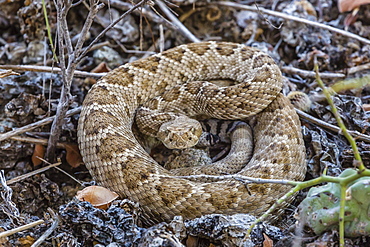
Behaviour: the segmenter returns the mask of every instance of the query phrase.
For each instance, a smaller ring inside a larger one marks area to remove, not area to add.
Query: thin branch
[[[130,14],[136,9],[140,7],[149,0],[142,0],[137,4],[135,5],[123,14],[117,19],[105,28],[82,52],[76,60],[77,65],[81,60],[91,48],[93,45],[99,41],[99,39],[103,37],[107,31],[108,31],[113,27],[120,21],[128,15]]]
[[[32,130],[36,128],[50,123],[54,121],[55,116],[51,116],[51,117],[46,118],[31,124],[24,126],[21,127],[5,133],[0,134],[0,142],[5,140],[13,136],[19,135],[25,132]],[[81,107],[77,107],[79,108],[72,109],[68,111],[67,112],[65,116],[65,117],[69,117],[76,114],[80,113],[81,109]]]
[[[334,104],[333,100],[329,91],[325,86],[318,74],[319,69],[318,67],[317,58],[315,55],[314,60],[314,67],[315,71],[317,74],[316,80],[319,85],[322,89],[325,96],[331,108],[331,112],[332,112],[340,128],[341,132],[346,138],[350,144],[354,153],[355,158],[358,163],[358,167],[361,171],[366,169],[364,165],[356,143],[354,138],[351,136],[339,114],[337,109]]]
[[[193,42],[200,42],[200,40],[185,27],[178,19],[168,8],[166,4],[159,0],[156,0],[156,3],[160,8],[173,23],[175,26],[179,28],[180,33],[181,33],[186,37]]]
[[[135,9],[135,11],[136,13],[144,15],[149,19],[156,23],[161,24],[168,24],[167,22],[151,11],[148,10],[144,8],[139,9],[141,10]],[[132,8],[134,6],[130,3],[121,1],[122,0],[102,0],[100,1],[106,4],[110,4],[110,6],[116,8],[120,10],[128,10]]]
[[[4,238],[8,236],[10,236],[21,231],[23,231],[38,225],[44,223],[44,220],[40,220],[33,222],[16,228],[3,232],[0,233],[0,238]]]
[[[75,57],[79,57],[80,53],[81,53],[83,44],[86,39],[87,33],[88,33],[96,15],[100,9],[104,8],[104,4],[99,4],[99,0],[90,0],[90,8],[89,12],[80,34],[76,45],[74,50],[76,51]]]
[[[0,65],[0,69],[10,69],[16,71],[25,71],[44,72],[52,73],[54,72],[60,74],[62,73],[61,68],[55,67],[46,66],[28,65]],[[75,69],[74,75],[80,77],[90,77],[99,78],[107,74],[105,73],[94,73],[76,70]]]
[[[52,218],[53,218],[53,222],[51,227],[46,230],[42,236],[35,242],[30,246],[33,247],[37,247],[41,245],[45,240],[46,238],[50,236],[55,229],[56,229],[60,222],[60,218],[59,218],[58,214],[57,214],[50,208],[48,208],[49,213]]]
[[[281,68],[282,72],[289,74],[296,74],[305,78],[314,78],[316,77],[316,73],[312,71],[309,71],[296,68],[289,66],[284,66]],[[342,79],[346,77],[346,75],[342,73],[341,73],[322,72],[319,73],[321,78],[330,79]]]
[[[56,116],[52,124],[46,154],[46,156],[49,160],[54,161],[56,144],[61,134],[63,121],[72,99],[70,91],[75,70],[79,62],[76,58],[76,54],[80,54],[81,50],[74,50],[72,44],[68,27],[67,17],[72,1],[66,1],[58,0],[56,5],[57,15],[57,23],[60,63],[61,68],[63,85],[61,91],[59,102],[57,107]],[[98,0],[90,0],[90,10],[85,22],[77,45],[82,47],[81,41],[83,44],[86,39],[87,29],[88,31],[98,10],[101,6]],[[66,49],[68,52],[68,60],[66,60],[65,51]],[[66,68],[66,61],[68,61]]]
[[[9,139],[17,141],[22,142],[47,146],[48,140],[49,139],[37,138],[30,137],[24,136],[13,136]],[[71,145],[71,143],[63,142],[58,142],[57,145],[57,147],[62,149],[66,149],[66,146]]]
[[[61,30],[61,33],[65,35],[64,36],[60,38],[64,41],[65,44],[65,48],[67,49],[67,54],[71,55],[72,53],[73,55],[73,48],[68,27],[67,18],[68,11],[69,11],[72,5],[71,6],[71,1],[57,1],[58,3],[58,8],[56,9],[59,9],[58,23],[56,23],[60,26]]]
[[[370,63],[366,63],[366,64],[355,66],[348,69],[348,74],[353,74],[363,70],[367,70],[370,69]]]
[[[343,134],[341,130],[338,126],[333,125],[314,117],[300,110],[296,109],[296,111],[300,117],[308,121],[309,122],[317,125],[338,134]],[[357,131],[348,130],[348,133],[356,139],[359,140],[364,141],[368,143],[370,143],[370,136],[363,134]]]
[[[212,2],[212,4],[215,4],[221,6],[225,6],[234,8],[243,9],[255,12],[260,12],[265,14],[274,16],[279,17],[284,19],[298,22],[313,26],[331,31],[332,32],[340,34],[347,37],[355,39],[365,44],[370,44],[370,40],[350,32],[329,26],[328,25],[305,19],[291,15],[289,15],[279,12],[265,9],[260,7],[259,9],[253,7],[240,4],[231,2]]]
[[[16,75],[17,75],[18,77],[19,73],[15,72],[10,69],[8,70],[0,71],[0,78],[4,78],[9,76]]]
[[[43,172],[49,169],[60,165],[62,163],[54,163],[56,164],[51,164],[47,166],[22,175],[16,177],[6,181],[7,186],[12,184],[23,180],[27,178]]]
[[[256,184],[267,183],[279,184],[290,185],[296,186],[299,182],[280,179],[264,179],[252,177],[245,176],[236,174],[230,175],[219,175],[221,176],[215,175],[205,175],[201,174],[199,175],[179,176],[172,176],[175,178],[194,180],[199,181],[199,180],[218,181],[228,180],[232,179],[237,180],[241,182],[243,182],[243,184],[256,183]]]

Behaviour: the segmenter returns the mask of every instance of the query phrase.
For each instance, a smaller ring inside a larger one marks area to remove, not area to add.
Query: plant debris
[[[286,79],[284,94],[297,90],[307,94],[312,103],[310,108],[305,109],[309,115],[335,126],[336,121],[315,80],[313,70],[316,57],[325,84],[337,92],[333,97],[340,114],[348,129],[370,136],[370,64],[370,5],[362,1],[352,2],[327,0],[323,1],[257,1],[260,12],[253,10],[253,1],[249,2],[252,9],[242,9],[238,2],[198,1],[164,1],[184,26],[175,25],[163,10],[154,2],[149,2],[125,17],[95,43],[76,67],[78,71],[73,80],[67,102],[69,109],[78,109],[89,89],[99,76],[96,72],[106,72],[120,65],[193,40],[184,30],[189,31],[196,39],[226,41],[241,43],[256,47],[270,54],[283,69]],[[124,207],[122,202],[108,200],[111,205],[105,210],[94,208],[89,202],[80,202],[73,198],[81,187],[78,181],[84,185],[95,185],[78,155],[76,131],[78,118],[77,114],[65,118],[56,145],[55,158],[61,161],[60,169],[71,175],[74,179],[55,169],[35,175],[7,186],[4,181],[0,191],[0,233],[42,219],[46,222],[33,228],[7,237],[6,241],[0,240],[4,246],[29,246],[40,238],[59,216],[61,220],[55,230],[43,241],[42,246],[194,246],[204,244],[208,246],[237,246],[242,244],[247,226],[254,216],[239,215],[231,216],[211,215],[185,222],[179,216],[169,223],[163,223],[147,228],[140,226],[140,211],[134,206]],[[0,135],[21,127],[32,126],[15,139],[8,137],[0,141],[0,170],[4,170],[4,179],[8,180],[26,174],[42,165],[36,157],[45,155],[44,144],[23,141],[18,137],[29,137],[46,140],[54,136],[50,133],[51,125],[38,122],[56,114],[63,90],[63,76],[56,72],[61,64],[53,59],[51,41],[56,46],[55,55],[60,55],[59,45],[56,41],[58,17],[55,4],[60,1],[17,1],[0,1],[0,27],[2,34],[0,41]],[[328,175],[338,176],[346,168],[353,168],[355,164],[351,147],[343,136],[321,125],[302,119],[302,130],[305,139],[308,169],[306,179],[316,178],[326,170]],[[335,227],[324,231],[312,221],[307,222],[311,229],[296,226],[292,211],[304,198],[308,190],[300,192],[279,221],[275,223],[278,228],[263,223],[253,230],[251,239],[244,241],[252,246],[288,246],[296,243],[326,246],[333,245],[338,241],[338,234]],[[140,1],[129,1],[103,0],[104,5],[93,19],[91,29],[86,32],[86,48],[110,24]],[[71,38],[71,46],[76,47],[82,34],[82,28],[88,15],[90,1],[75,1],[68,13],[68,33]],[[370,142],[357,140],[357,144],[365,166],[370,169]],[[353,237],[345,239],[348,246],[369,246],[369,236]],[[310,192],[305,202],[324,197],[325,187],[317,187],[315,196]],[[171,154],[159,146],[152,155],[164,160]],[[321,25],[312,25],[298,21],[291,21],[290,17],[301,18]],[[299,211],[306,213],[320,210],[309,208],[302,204]],[[351,86],[345,85],[346,81],[335,83],[346,78],[353,79]],[[361,5],[353,14],[340,14]],[[266,14],[263,9],[277,11],[280,15]],[[50,214],[48,209],[58,212],[58,217]],[[319,216],[324,220],[331,217],[324,214]],[[327,206],[328,200],[317,204]],[[367,225],[367,218],[360,214]],[[332,31],[332,27],[344,32]],[[27,70],[21,65],[30,65]],[[355,226],[348,227],[355,231]]]

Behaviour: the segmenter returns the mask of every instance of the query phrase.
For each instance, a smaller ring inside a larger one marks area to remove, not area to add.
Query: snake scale
[[[78,142],[83,159],[92,176],[98,183],[139,204],[142,211],[142,218],[145,224],[150,225],[163,221],[169,221],[175,216],[180,215],[187,219],[213,213],[231,214],[238,213],[261,214],[273,204],[275,200],[287,192],[291,187],[277,184],[246,184],[234,179],[213,182],[189,180],[175,176],[155,162],[135,138],[132,129],[137,109],[145,103],[170,91],[162,100],[182,106],[185,112],[189,110],[188,104],[193,105],[192,115],[198,115],[223,119],[248,119],[253,130],[254,138],[254,153],[249,163],[236,174],[245,176],[274,179],[303,180],[306,171],[305,158],[305,150],[298,116],[287,98],[281,94],[282,78],[280,70],[271,57],[256,49],[239,44],[224,42],[203,42],[181,45],[164,52],[123,65],[111,71],[91,88],[84,101],[78,127]],[[180,87],[187,97],[178,97]],[[230,85],[223,85],[222,80],[231,80]]]

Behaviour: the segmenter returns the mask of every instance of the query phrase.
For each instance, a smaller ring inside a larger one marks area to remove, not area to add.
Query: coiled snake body
[[[132,131],[132,127],[137,109],[146,102],[167,92],[172,92],[161,101],[173,102],[177,105],[183,105],[184,112],[189,111],[187,104],[193,105],[192,114],[224,119],[244,119],[254,116],[250,122],[254,135],[254,153],[249,163],[237,174],[252,177],[297,180],[303,180],[305,173],[305,150],[298,117],[289,101],[280,93],[282,85],[282,76],[278,67],[268,55],[256,49],[233,43],[203,42],[179,46],[159,54],[124,65],[110,72],[92,87],[85,99],[79,121],[78,131],[79,147],[85,163],[91,174],[98,183],[115,191],[123,197],[139,203],[142,210],[144,222],[149,225],[162,221],[168,221],[178,214],[187,219],[198,217],[205,214],[218,213],[226,214],[243,213],[259,215],[269,208],[277,199],[288,191],[290,187],[277,184],[252,184],[246,185],[237,180],[231,179],[214,182],[204,181],[192,181],[176,177],[155,162],[138,143]],[[218,85],[218,80],[234,80],[233,85]],[[179,98],[180,91],[175,88],[184,85],[181,90],[189,96]]]

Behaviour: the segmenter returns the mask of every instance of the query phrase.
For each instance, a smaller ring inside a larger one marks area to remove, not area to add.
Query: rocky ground
[[[81,162],[77,147],[76,132],[78,114],[66,117],[54,156],[60,162],[59,169],[52,168],[27,178],[10,180],[45,166],[36,156],[43,157],[52,124],[36,124],[36,128],[30,128],[17,135],[3,136],[7,132],[29,125],[56,114],[63,84],[62,77],[55,69],[61,65],[53,57],[53,49],[49,42],[48,33],[56,40],[58,15],[53,1],[35,1],[1,0],[0,5],[0,70],[0,106],[0,167],[7,182],[2,181],[0,207],[0,233],[42,219],[44,223],[0,240],[1,246],[30,246],[53,226],[53,232],[41,241],[41,246],[180,246],[215,246],[240,245],[246,230],[242,227],[251,221],[250,216],[242,215],[232,219],[221,216],[212,216],[185,223],[179,218],[168,224],[163,223],[148,229],[137,226],[135,206],[123,201],[117,201],[107,210],[97,209],[74,198],[77,191],[94,182]],[[362,5],[355,14],[345,1],[327,0],[297,1],[260,1],[220,2],[212,1],[171,1],[165,2],[183,24],[184,28],[176,28],[176,24],[161,7],[153,2],[144,5],[127,16],[98,40],[77,66],[70,92],[72,96],[69,105],[69,109],[78,109],[88,90],[100,75],[120,65],[178,45],[191,42],[195,39],[226,41],[241,43],[260,48],[270,54],[280,66],[286,78],[284,93],[296,90],[306,93],[313,102],[308,114],[329,124],[338,125],[315,79],[314,66],[318,65],[324,83],[338,94],[332,97],[341,117],[349,130],[356,130],[364,135],[356,141],[365,166],[370,167],[370,89],[369,85],[370,57],[370,5]],[[337,176],[346,168],[355,166],[353,150],[344,137],[322,124],[301,118],[306,149],[308,168],[306,180],[318,177],[326,168],[328,175]],[[335,228],[320,234],[315,234],[307,227],[297,227],[294,210],[306,196],[308,189],[300,192],[277,225],[280,229],[265,225],[258,228],[252,233],[252,242],[259,246],[330,246],[338,246],[338,232]],[[93,21],[91,29],[87,32],[85,47],[93,41],[111,21],[132,8],[133,2],[114,1],[100,1],[104,4]],[[88,14],[89,1],[76,1],[67,14],[68,29],[73,47],[77,45],[82,28]],[[345,238],[347,246],[368,246],[370,239],[366,235],[362,237]],[[242,9],[243,5],[254,9],[256,4],[261,8],[259,12]],[[313,23],[303,23],[290,17],[308,20]],[[341,84],[343,79],[352,79]],[[364,225],[370,221],[365,217]],[[129,205],[130,211],[122,205]],[[339,32],[330,28],[347,31]],[[275,11],[267,13],[265,9]],[[48,69],[54,68],[53,74]]]

